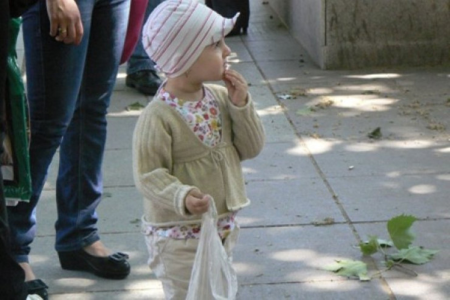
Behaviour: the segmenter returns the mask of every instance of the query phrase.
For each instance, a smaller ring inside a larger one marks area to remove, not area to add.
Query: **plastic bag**
[[[236,274],[232,266],[231,258],[227,255],[226,251],[218,234],[217,225],[217,213],[214,200],[210,199],[209,211],[203,214],[199,244],[196,254],[192,271],[186,300],[232,300],[236,298],[238,287]]]
[[[4,191],[6,199],[13,203],[20,201],[28,202],[31,196],[31,180],[28,148],[29,144],[29,126],[28,105],[25,93],[24,84],[21,76],[21,72],[17,64],[16,44],[21,24],[21,19],[11,19],[9,25],[10,34],[7,64],[7,92],[5,104],[5,128],[6,134],[4,142],[4,152],[1,158],[1,171],[3,175]]]

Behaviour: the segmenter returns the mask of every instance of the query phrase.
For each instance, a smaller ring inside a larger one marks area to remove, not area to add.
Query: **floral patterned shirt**
[[[144,234],[147,235],[151,234],[168,238],[179,239],[187,239],[191,238],[195,239],[199,239],[200,235],[201,228],[200,224],[187,225],[183,225],[167,227],[158,227],[149,225],[144,222],[143,227]],[[236,212],[232,212],[227,216],[219,219],[217,223],[218,232],[221,239],[225,240],[228,236],[235,228],[235,222]]]
[[[221,138],[221,117],[218,103],[208,89],[203,88],[204,94],[204,98],[198,101],[188,101],[176,98],[162,88],[161,87],[158,98],[176,109],[183,117],[190,128],[201,141],[208,146],[213,147],[219,143]]]

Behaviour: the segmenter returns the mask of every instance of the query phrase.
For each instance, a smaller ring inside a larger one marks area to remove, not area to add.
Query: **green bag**
[[[21,24],[21,19],[11,19],[10,24],[10,36],[7,63],[6,98],[5,109],[5,121],[6,132],[4,144],[5,152],[1,159],[1,169],[3,174],[3,178],[5,197],[9,200],[29,201],[31,194],[31,184],[29,154],[28,148],[29,144],[29,127],[28,106],[20,70],[17,64],[16,44]]]

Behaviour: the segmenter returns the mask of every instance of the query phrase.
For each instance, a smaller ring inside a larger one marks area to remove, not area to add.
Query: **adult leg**
[[[25,276],[24,272],[11,255],[10,249],[9,232],[5,199],[4,194],[2,173],[0,171],[0,293],[3,299],[12,300],[14,299],[21,300],[26,298],[28,293],[24,284]],[[6,77],[6,67],[8,43],[9,21],[9,1],[1,1],[0,4],[0,156],[3,152],[3,140],[5,131],[3,115],[4,115],[4,107],[6,95],[5,87]]]
[[[161,81],[155,69],[155,64],[146,53],[142,43],[142,30],[135,49],[128,61],[127,68],[127,75],[126,82],[127,86],[135,88],[143,94],[154,95],[159,87]],[[146,10],[144,20],[144,24],[155,7],[160,4],[164,0],[149,0]]]
[[[120,57],[122,52],[128,17],[129,0],[102,0],[96,2],[91,18],[89,42],[81,89],[74,114],[60,148],[60,165],[57,183],[58,220],[56,224],[57,235],[56,246],[56,251],[71,251],[90,245],[99,240],[96,224],[97,220],[96,209],[100,202],[103,190],[102,173],[101,173],[107,126],[106,115],[117,74]]]
[[[117,74],[119,62],[122,53],[129,12],[129,0],[101,0],[96,2],[92,14],[88,49],[82,83],[75,111],[60,148],[60,165],[57,183],[57,194],[58,220],[56,224],[57,236],[56,245],[61,265],[64,269],[88,271],[102,277],[120,279],[125,278],[130,273],[130,265],[126,260],[128,256],[121,253],[110,254],[100,241],[97,230],[97,216],[96,209],[100,202],[103,190],[102,173],[101,173],[104,149],[106,140],[106,115]]]
[[[40,1],[23,15],[23,31],[25,46],[27,85],[31,126],[30,159],[30,167],[32,183],[32,195],[29,203],[20,203],[15,207],[8,208],[10,225],[12,236],[12,250],[18,263],[28,263],[28,255],[30,251],[30,245],[35,237],[36,229],[36,207],[47,176],[48,168],[57,149],[61,142],[73,115],[80,88],[88,42],[89,30],[89,22],[83,21],[85,35],[80,45],[76,46],[58,42],[49,35],[49,20],[47,13],[45,1]],[[83,13],[83,20],[90,20],[89,9],[85,9]],[[93,3],[93,0],[82,3]]]

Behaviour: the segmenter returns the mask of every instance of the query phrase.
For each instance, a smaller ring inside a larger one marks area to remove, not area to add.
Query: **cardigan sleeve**
[[[227,103],[231,119],[233,138],[233,143],[239,154],[241,160],[253,158],[259,154],[263,148],[265,141],[265,132],[261,121],[254,107],[254,103],[250,94],[248,94],[248,101],[246,105],[242,107],[234,106],[229,100]]]
[[[171,138],[170,129],[161,116],[165,114],[157,106],[149,107],[149,105],[143,112],[139,118],[134,131],[133,140],[133,174],[136,187],[141,192],[145,199],[144,201],[155,201],[159,206],[172,211],[181,216],[189,216],[185,208],[184,200],[188,192],[196,187],[183,184],[175,177],[170,174],[172,167],[172,159]]]

